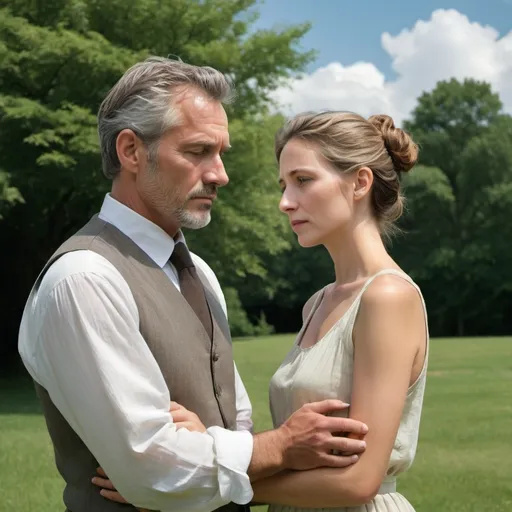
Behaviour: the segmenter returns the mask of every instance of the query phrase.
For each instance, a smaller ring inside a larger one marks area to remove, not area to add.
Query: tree
[[[10,185],[10,175],[4,171],[0,171],[0,222],[4,215],[10,207],[19,202],[22,202],[22,197],[18,190]]]
[[[107,91],[130,65],[150,55],[175,55],[186,62],[216,67],[232,78],[237,88],[238,100],[228,110],[234,149],[225,161],[233,184],[221,191],[212,225],[199,236],[190,233],[192,247],[207,258],[225,285],[234,289],[248,274],[265,281],[266,270],[261,259],[263,254],[275,253],[285,248],[284,225],[277,210],[278,188],[274,183],[275,175],[271,138],[282,119],[269,113],[270,93],[282,79],[302,69],[314,54],[298,50],[297,44],[309,28],[307,24],[287,28],[281,31],[264,30],[252,31],[252,22],[256,19],[255,0],[132,0],[129,10],[122,1],[76,0],[0,0],[0,170],[0,212],[4,217],[0,223],[0,235],[10,249],[3,256],[1,275],[3,289],[10,290],[0,300],[5,331],[12,347],[16,338],[21,311],[30,288],[42,265],[55,248],[97,209],[110,184],[101,177],[96,125],[96,112]]]
[[[483,328],[484,324],[474,320],[490,313],[503,315],[503,311],[496,311],[496,297],[512,288],[512,281],[508,265],[495,265],[499,261],[503,262],[504,241],[510,234],[508,219],[512,213],[511,202],[508,195],[512,182],[512,118],[501,113],[502,106],[498,95],[492,92],[488,84],[466,79],[463,83],[452,80],[439,83],[431,93],[424,93],[419,99],[411,120],[405,123],[405,128],[412,133],[420,145],[420,161],[428,167],[420,167],[404,179],[409,211],[402,224],[407,236],[397,241],[394,253],[424,286],[439,330],[451,330],[462,336],[471,322],[476,330]]]

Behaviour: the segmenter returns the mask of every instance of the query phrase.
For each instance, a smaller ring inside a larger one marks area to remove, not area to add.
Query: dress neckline
[[[301,347],[301,342],[314,314],[320,306],[324,298],[326,289],[328,285],[324,286],[314,302],[310,312],[303,326],[299,332],[295,345],[301,352],[306,352],[312,349],[318,345],[331,334],[336,327],[345,319],[359,301],[366,290],[373,280],[377,277],[384,274],[394,274],[402,277],[411,283],[411,279],[403,271],[392,268],[385,268],[374,274],[367,279],[350,305],[344,313],[339,317],[325,334],[312,345],[305,347]]]

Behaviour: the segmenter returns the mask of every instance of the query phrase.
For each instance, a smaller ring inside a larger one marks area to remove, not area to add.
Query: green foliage
[[[512,183],[512,118],[501,113],[502,106],[498,96],[492,92],[488,84],[467,80],[462,83],[452,80],[439,83],[433,92],[421,95],[411,120],[404,124],[420,144],[420,160],[426,167],[419,167],[404,179],[409,211],[402,224],[407,236],[398,240],[394,248],[394,253],[400,261],[424,286],[428,292],[430,309],[438,318],[440,325],[450,325],[455,318],[457,334],[463,334],[468,320],[504,314],[504,310],[495,310],[500,297],[512,289],[512,275],[504,257],[506,246],[512,235],[508,219],[512,213],[512,203],[509,195]]]
[[[0,170],[0,221],[3,217],[3,212],[7,211],[8,208],[15,204],[19,202],[23,202],[23,199],[18,189],[14,187],[10,186],[9,174],[4,171]]]
[[[262,312],[256,323],[252,323],[249,319],[240,299],[237,290],[231,287],[228,287],[223,289],[227,304],[231,333],[233,337],[260,336],[272,334],[274,331],[273,327],[267,323],[265,316]]]
[[[0,309],[5,317],[7,337],[15,342],[20,313],[31,285],[43,264],[56,247],[97,211],[110,184],[102,177],[96,127],[96,112],[106,93],[128,67],[150,55],[173,55],[193,64],[213,66],[229,75],[237,87],[237,102],[228,108],[233,151],[225,158],[232,185],[222,190],[215,211],[212,226],[200,233],[189,233],[191,246],[205,258],[218,274],[224,286],[238,287],[247,276],[257,276],[259,285],[271,291],[274,287],[263,263],[263,255],[276,254],[286,248],[283,220],[277,208],[278,192],[275,161],[272,153],[273,135],[282,119],[270,114],[269,93],[282,79],[302,70],[314,55],[298,49],[298,43],[309,28],[307,24],[287,27],[282,30],[253,30],[252,23],[257,19],[256,0],[134,0],[129,3],[119,0],[0,0],[0,225],[0,235],[10,248],[0,278],[13,295],[0,297]],[[238,332],[257,332],[251,324]]]
[[[95,115],[105,94],[129,66],[149,55],[172,55],[190,63],[213,66],[226,73],[237,86],[237,100],[228,110],[233,150],[224,157],[231,183],[220,191],[211,225],[199,232],[186,233],[192,248],[212,266],[226,291],[234,334],[252,335],[270,329],[265,318],[280,330],[296,329],[302,306],[311,294],[333,278],[332,263],[323,248],[301,249],[278,208],[277,168],[273,152],[273,137],[284,118],[273,113],[270,94],[283,79],[302,71],[315,54],[302,51],[298,45],[310,24],[289,26],[279,30],[253,30],[253,23],[258,17],[256,0],[132,0],[129,10],[121,0],[0,0],[0,237],[7,248],[0,274],[6,293],[0,296],[0,306],[9,345],[3,344],[0,351],[15,345],[20,314],[29,290],[42,265],[57,246],[96,212],[110,184],[101,174]],[[500,100],[487,83],[450,80],[421,96],[410,120],[405,124],[421,145],[421,165],[404,178],[409,210],[401,223],[403,233],[393,242],[392,251],[402,265],[420,282],[427,298],[434,332],[503,332],[512,286],[512,268],[508,261],[512,205],[512,120],[502,113]]]

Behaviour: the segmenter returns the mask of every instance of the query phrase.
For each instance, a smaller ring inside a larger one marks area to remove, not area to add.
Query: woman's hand
[[[190,411],[176,402],[171,402],[170,411],[175,425],[177,429],[185,428],[190,431],[205,432],[206,428],[202,423],[196,414]],[[101,467],[96,470],[99,476],[97,476],[92,479],[93,484],[101,488],[100,494],[111,501],[126,504],[128,503],[115,488],[102,468]],[[137,509],[141,512],[150,512],[145,509]]]

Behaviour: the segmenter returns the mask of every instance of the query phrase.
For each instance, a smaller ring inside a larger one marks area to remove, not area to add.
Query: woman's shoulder
[[[403,309],[414,307],[414,305],[422,304],[421,292],[419,288],[409,275],[398,269],[391,272],[384,272],[380,273],[371,280],[361,298],[361,304],[370,308],[398,308]]]
[[[359,313],[356,318],[353,333],[353,340],[364,353],[365,346],[368,354],[385,354],[389,357],[398,358],[404,358],[412,364],[413,378],[410,384],[417,379],[424,366],[428,349],[429,332],[426,308],[419,288],[407,274],[400,272],[380,274],[372,281],[361,298],[361,303]]]
[[[369,284],[361,297],[354,328],[356,333],[361,334],[369,339],[382,339],[386,337],[384,333],[389,333],[392,338],[402,337],[405,343],[409,343],[412,338],[417,339],[419,345],[423,343],[427,314],[421,291],[408,275],[399,271],[391,273],[383,273],[375,277]]]

